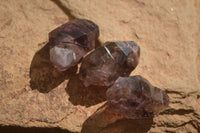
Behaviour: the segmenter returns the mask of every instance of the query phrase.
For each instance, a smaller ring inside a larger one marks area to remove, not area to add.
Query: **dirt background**
[[[196,133],[200,132],[200,25],[200,0],[162,0],[92,0],[47,0],[1,0],[0,5],[0,124],[9,126],[0,128],[3,131],[19,131],[36,131],[35,128],[22,128],[13,126],[32,127],[44,127],[40,131],[65,132],[63,131],[76,132],[95,133],[99,132],[106,133],[123,133],[144,132],[155,133],[159,132]],[[133,40],[139,44],[141,48],[141,54],[140,63],[131,75],[139,74],[148,79],[154,85],[166,91],[170,98],[170,107],[153,119],[135,120],[124,119],[120,116],[111,112],[104,104],[105,98],[105,88],[93,88],[95,87],[84,88],[78,79],[76,73],[77,66],[64,73],[60,73],[54,69],[49,61],[48,48],[48,33],[62,24],[74,18],[83,18],[91,20],[100,26],[100,37],[97,44],[100,45],[107,41],[126,41]],[[62,129],[53,129],[57,127]]]

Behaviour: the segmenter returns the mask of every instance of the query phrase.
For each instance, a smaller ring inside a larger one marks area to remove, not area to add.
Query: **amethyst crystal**
[[[75,66],[86,53],[94,48],[95,42],[97,39],[99,35],[99,30],[98,26],[91,21],[83,19],[75,19],[57,28],[49,34],[49,39],[51,48],[50,49],[50,59],[53,64],[57,69],[61,71],[65,71],[66,70],[72,66]]]
[[[98,48],[94,51],[92,52],[84,58],[80,69],[79,77],[83,82],[86,87],[91,85],[102,86],[109,86],[113,84],[116,79],[120,76],[128,76],[131,72],[131,71],[135,69],[139,61],[140,52],[140,48],[139,47],[135,42],[131,41],[125,41],[123,42],[108,42],[103,46]]]
[[[157,114],[168,106],[169,102],[169,98],[167,94],[162,90],[151,85],[147,80],[142,77],[137,75],[138,76],[126,77],[119,77],[111,87],[107,90],[106,94],[110,108],[119,113],[129,118],[135,119],[137,118],[150,117],[156,114]]]

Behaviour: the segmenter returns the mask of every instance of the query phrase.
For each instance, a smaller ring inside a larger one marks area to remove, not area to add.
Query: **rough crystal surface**
[[[139,47],[135,42],[131,41],[125,41],[123,42],[108,42],[103,46],[99,48],[92,52],[84,58],[81,66],[80,71],[79,77],[83,82],[85,86],[95,85],[100,86],[109,86],[113,84],[116,79],[120,76],[128,76],[131,72],[131,71],[135,69],[139,61],[140,52],[140,48]]]
[[[68,22],[69,23],[64,24],[61,26],[52,31],[49,35],[49,39],[51,47],[50,50],[50,59],[53,64],[57,69],[61,71],[65,71],[66,70],[72,66],[76,65],[79,61],[86,53],[94,48],[95,42],[97,39],[99,35],[99,30],[98,26],[91,21],[83,19],[77,19],[73,20]]]
[[[107,90],[106,94],[110,108],[119,113],[129,118],[135,119],[137,118],[150,117],[157,114],[168,106],[169,102],[169,98],[167,94],[162,90],[158,88],[151,85],[147,80],[142,77],[137,75],[138,76],[124,77],[119,77],[111,87]]]

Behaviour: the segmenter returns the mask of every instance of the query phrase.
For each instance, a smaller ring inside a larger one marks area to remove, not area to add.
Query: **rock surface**
[[[125,1],[105,0],[86,0],[82,1],[66,0],[37,0],[33,1],[29,0],[2,0],[0,4],[0,87],[0,125],[16,125],[26,127],[59,127],[74,132],[94,132],[92,131],[107,133],[111,132],[118,133],[125,133],[130,132],[134,129],[137,132],[173,132],[182,133],[191,132],[196,133],[200,132],[200,42],[200,2],[197,0],[167,1],[123,0]],[[83,18],[91,20],[97,24],[100,28],[100,34],[99,45],[107,41],[118,41],[133,40],[138,43],[141,49],[140,63],[131,75],[139,74],[146,78],[154,85],[166,91],[170,98],[170,108],[166,110],[151,120],[138,120],[132,121],[123,119],[119,116],[115,117],[105,109],[101,111],[103,104],[105,90],[101,91],[92,91],[96,88],[84,88],[75,74],[77,68],[73,68],[67,71],[63,74],[54,69],[49,60],[48,50],[48,33],[60,25],[74,18]],[[103,117],[108,119],[98,119],[98,125],[95,125],[94,119]],[[146,123],[150,123],[144,130],[143,128]],[[95,111],[99,108],[100,111]],[[137,128],[134,127],[137,123]],[[68,86],[68,79],[70,84]],[[88,103],[81,103],[84,101]]]

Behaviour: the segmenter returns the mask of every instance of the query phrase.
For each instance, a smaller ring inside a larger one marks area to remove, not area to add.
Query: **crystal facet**
[[[53,64],[58,70],[63,71],[64,71],[73,66],[77,64],[82,57],[89,51],[93,49],[95,45],[95,41],[96,41],[99,35],[99,30],[98,26],[91,21],[83,19],[77,19],[73,20],[68,22],[69,23],[64,24],[61,26],[52,31],[49,35],[49,40],[51,48],[50,49],[50,59]]]
[[[119,77],[111,87],[107,90],[106,94],[108,102],[110,108],[119,113],[129,118],[135,119],[138,118],[150,117],[156,114],[157,114],[168,106],[169,102],[169,98],[167,94],[162,90],[158,88],[151,85],[147,80],[142,77],[138,75],[137,76],[125,77]]]
[[[109,42],[105,43],[105,45],[96,49],[96,50],[92,52],[84,58],[80,69],[79,77],[83,82],[85,86],[95,85],[98,86],[109,86],[113,84],[116,79],[120,76],[128,76],[131,72],[131,71],[135,69],[139,61],[140,52],[140,48],[139,47],[135,42],[131,41],[126,41],[122,42]]]

